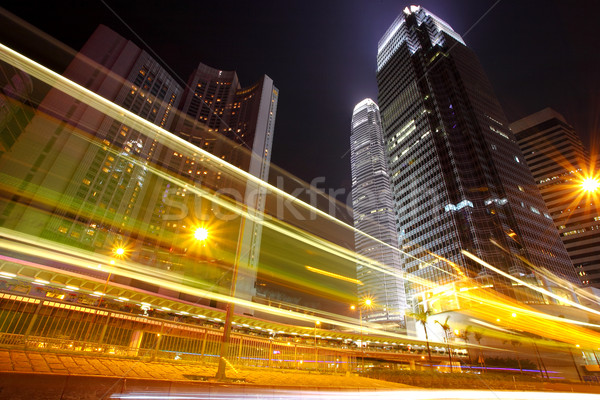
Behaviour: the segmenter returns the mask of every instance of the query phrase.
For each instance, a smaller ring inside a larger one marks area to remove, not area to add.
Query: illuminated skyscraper
[[[404,282],[401,276],[401,263],[400,254],[397,250],[398,243],[390,182],[387,166],[379,108],[371,99],[365,99],[356,105],[353,112],[351,127],[351,147],[352,193],[354,224],[355,228],[384,243],[380,243],[362,234],[355,233],[355,251],[385,266],[399,275],[382,273],[361,264],[357,264],[357,277],[363,284],[358,287],[359,299],[370,298],[378,306],[366,311],[371,321],[401,321],[406,307]]]
[[[566,121],[564,117],[553,109],[547,108],[512,123],[510,127],[517,139],[526,161],[532,173],[578,274],[584,284],[600,287],[600,207],[598,194],[588,193],[582,188],[582,181],[587,177],[594,176],[594,170],[589,157],[574,129]]]
[[[377,72],[380,105],[401,248],[415,258],[405,258],[404,270],[415,277],[429,280],[437,286],[447,285],[449,290],[457,290],[462,276],[468,276],[509,296],[526,301],[545,301],[471,260],[461,252],[465,250],[508,273],[538,284],[541,273],[533,272],[528,263],[575,283],[579,281],[544,203],[488,80],[475,54],[449,25],[422,7],[406,7],[378,43]],[[424,302],[434,313],[459,308],[461,299],[455,296],[437,297],[435,302],[426,300],[433,293],[426,286],[407,281],[408,302]]]
[[[273,80],[265,75],[256,83],[248,87],[242,87],[235,71],[222,71],[200,63],[197,69],[190,75],[180,108],[182,113],[175,126],[174,133],[201,148],[265,181],[268,180],[279,90],[274,85]],[[189,178],[215,190],[226,189],[236,198],[248,206],[248,211],[253,214],[254,220],[247,219],[243,233],[240,265],[245,266],[238,277],[237,288],[238,296],[251,300],[255,292],[255,283],[259,259],[262,230],[262,225],[255,220],[260,220],[265,206],[265,190],[252,182],[246,182],[240,187],[224,180],[220,172],[204,175],[204,168],[201,160],[184,157],[171,157],[171,165]]]

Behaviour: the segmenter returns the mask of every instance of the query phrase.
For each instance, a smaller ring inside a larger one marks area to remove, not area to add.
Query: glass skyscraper
[[[357,279],[363,283],[358,288],[359,299],[371,298],[375,306],[365,311],[363,315],[374,321],[386,321],[393,322],[402,320],[406,306],[405,289],[401,273],[402,264],[400,254],[397,250],[398,244],[389,174],[388,174],[379,108],[371,99],[365,99],[356,105],[353,112],[351,127],[351,147],[352,195],[354,227],[366,234],[355,233],[355,251],[383,265],[394,273],[389,274],[375,270],[358,262],[357,268]]]
[[[461,250],[466,250],[507,273],[535,284],[541,284],[543,273],[550,272],[573,283],[580,283],[529,170],[488,80],[475,54],[449,25],[421,6],[406,7],[378,43],[377,74],[379,101],[401,249],[410,255],[404,262],[405,271],[416,279],[407,282],[407,299],[414,305],[430,297],[432,288],[417,282],[421,278],[434,284],[451,286],[464,275],[511,297],[530,302],[548,301],[465,257]],[[436,313],[461,308],[460,299],[454,295],[428,306]]]

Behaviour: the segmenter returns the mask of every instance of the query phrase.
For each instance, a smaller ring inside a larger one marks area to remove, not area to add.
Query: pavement
[[[48,352],[0,349],[0,373],[4,376],[15,374],[33,374],[91,377],[120,378],[180,382],[216,381],[212,379],[216,373],[216,365],[175,361],[171,362],[154,362],[132,359],[75,354],[61,354]],[[303,388],[360,388],[374,390],[411,388],[407,385],[344,374],[320,374],[316,372],[251,368],[227,368],[227,378],[252,385]]]

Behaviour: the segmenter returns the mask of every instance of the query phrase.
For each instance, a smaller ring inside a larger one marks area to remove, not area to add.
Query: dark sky
[[[13,2],[5,6],[8,10],[75,49],[79,49],[98,24],[103,23],[140,45],[155,53],[185,81],[199,61],[217,68],[237,71],[244,86],[249,86],[263,74],[269,75],[280,90],[272,162],[307,181],[319,176],[326,176],[325,188],[350,187],[349,147],[350,121],[353,106],[365,97],[377,98],[375,71],[377,42],[396,17],[409,2],[386,0],[340,0],[206,1],[184,0],[175,2],[143,1],[90,0],[82,1]],[[478,54],[510,121],[549,106],[562,113],[577,130],[588,147],[594,138],[596,149],[600,138],[600,31],[599,27],[600,1],[541,1],[487,0],[433,1],[419,3],[450,24]],[[106,6],[112,7],[118,18]]]

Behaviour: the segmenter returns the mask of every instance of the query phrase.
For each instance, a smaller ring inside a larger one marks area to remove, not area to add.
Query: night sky
[[[79,49],[98,24],[103,23],[157,55],[185,81],[199,61],[222,70],[236,70],[244,86],[250,86],[264,74],[269,75],[280,90],[272,162],[307,181],[319,176],[326,176],[325,188],[350,187],[349,142],[351,113],[355,104],[366,97],[377,98],[375,75],[377,42],[403,8],[411,3],[390,0],[252,1],[105,1],[81,1],[13,2],[4,6],[11,12],[75,49]],[[596,1],[447,1],[421,1],[421,5],[450,24],[480,58],[510,122],[549,106],[562,113],[576,129],[587,146],[597,148],[600,141],[600,35],[599,28],[600,2]],[[9,34],[0,28],[0,41],[4,42]],[[111,7],[120,19],[111,12],[106,4]]]

